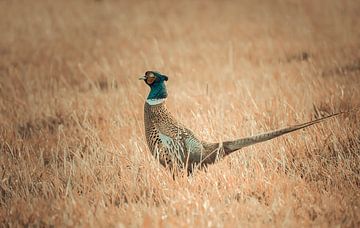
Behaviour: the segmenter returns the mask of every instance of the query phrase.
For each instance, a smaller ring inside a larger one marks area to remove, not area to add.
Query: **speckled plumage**
[[[186,168],[190,171],[198,165],[202,166],[209,163],[213,163],[218,156],[222,156],[223,150],[219,147],[219,143],[207,143],[200,140],[195,136],[193,132],[175,120],[175,119],[167,109],[165,102],[155,105],[149,105],[146,101],[144,108],[144,119],[146,139],[150,150],[155,157],[155,158],[159,160],[161,164],[170,168],[174,168],[178,167],[182,169]]]
[[[158,72],[152,71],[148,71],[140,79],[145,81],[149,85],[151,89],[144,107],[144,113],[145,133],[148,146],[151,152],[154,156],[162,165],[171,169],[186,169],[189,173],[195,168],[205,166],[212,163],[225,156],[244,147],[269,140],[280,136],[312,125],[320,122],[328,118],[341,114],[337,113],[326,117],[305,123],[257,135],[219,143],[211,143],[200,140],[192,131],[188,129],[176,120],[166,108],[166,104],[167,92],[165,83],[168,79],[168,77]]]

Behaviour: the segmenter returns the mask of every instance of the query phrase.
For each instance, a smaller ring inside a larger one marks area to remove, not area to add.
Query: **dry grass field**
[[[191,177],[181,176],[175,179],[152,158],[145,141],[143,119],[143,105],[149,89],[139,78],[147,70],[157,70],[169,76],[168,87],[169,92],[168,109],[183,123],[204,140],[215,141],[234,139],[310,120],[336,112],[360,107],[360,1],[332,0],[278,1],[122,1],[100,0],[96,1],[0,0],[0,227],[34,226],[131,227],[240,227],[266,226],[280,227],[327,226],[360,227],[360,111],[356,110],[300,131],[244,149],[203,170],[197,170]]]

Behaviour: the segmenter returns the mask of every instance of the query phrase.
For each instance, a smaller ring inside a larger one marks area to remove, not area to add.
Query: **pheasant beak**
[[[146,80],[146,77],[145,76],[141,76],[140,78],[139,76],[139,80]]]

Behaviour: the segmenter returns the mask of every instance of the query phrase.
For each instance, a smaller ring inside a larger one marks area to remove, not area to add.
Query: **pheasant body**
[[[186,169],[189,173],[196,167],[202,167],[215,162],[219,159],[232,153],[244,147],[269,140],[280,136],[312,125],[320,122],[328,118],[341,114],[341,112],[312,121],[257,135],[219,143],[211,143],[200,140],[194,133],[176,120],[166,108],[166,104],[167,92],[165,84],[169,77],[153,71],[148,71],[140,79],[145,81],[145,83],[149,85],[151,89],[144,106],[144,115],[145,133],[148,146],[151,152],[154,156],[162,165],[171,169]]]
[[[218,143],[213,144],[204,142],[198,139],[193,132],[175,120],[175,119],[167,109],[164,101],[163,103],[152,105],[146,102],[144,106],[144,115],[145,133],[148,146],[153,155],[162,165],[173,169],[178,167],[182,169],[187,168],[189,172],[198,165],[201,166],[209,163],[213,163],[220,154],[221,150]]]

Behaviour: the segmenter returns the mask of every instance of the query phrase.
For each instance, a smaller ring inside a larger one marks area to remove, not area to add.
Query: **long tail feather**
[[[223,142],[223,146],[225,154],[227,155],[244,147],[269,140],[280,136],[294,131],[302,129],[320,122],[326,119],[345,113],[346,112],[340,112],[325,117],[308,122],[276,130],[270,132],[264,133],[258,135],[247,137],[232,141],[227,141]]]

